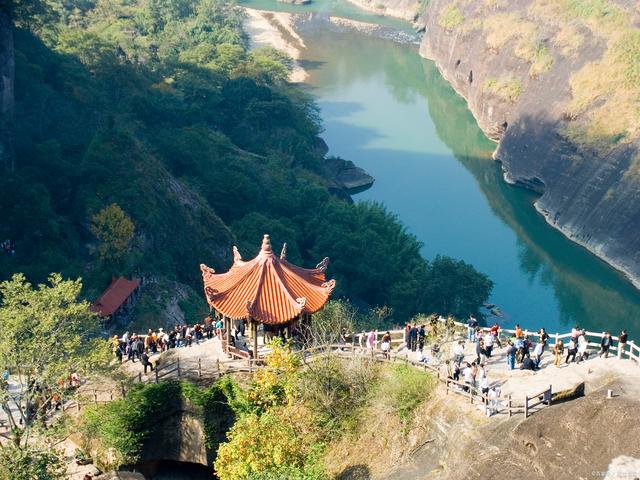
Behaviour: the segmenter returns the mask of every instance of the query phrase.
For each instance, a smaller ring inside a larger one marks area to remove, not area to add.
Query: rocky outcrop
[[[630,464],[628,460],[640,458],[640,444],[628,440],[639,437],[640,429],[636,422],[629,421],[628,413],[638,409],[638,402],[628,395],[611,399],[606,399],[606,388],[576,400],[541,410],[528,419],[519,421],[512,429],[485,427],[479,436],[487,443],[467,452],[459,451],[458,458],[454,458],[460,468],[452,468],[449,480],[499,479],[504,478],[504,473],[518,467],[524,478],[534,480],[566,477],[569,467],[571,479],[604,477],[611,465],[621,468],[623,463]],[[627,470],[626,475],[633,473],[637,476],[637,471]],[[512,420],[502,425],[509,426]]]
[[[350,195],[361,192],[371,187],[376,180],[364,170],[356,166],[353,162],[335,157],[328,157],[324,163],[327,174],[326,175],[330,180],[332,184],[330,187],[333,190],[342,190]]]
[[[638,38],[638,14],[632,1],[602,2],[598,8],[579,9],[568,2],[529,0],[468,2],[444,0],[430,0],[420,17],[417,29],[424,32],[419,54],[434,61],[445,78],[467,101],[470,109],[486,135],[498,143],[494,157],[502,163],[505,181],[533,190],[541,195],[534,205],[549,224],[626,274],[636,286],[640,286],[640,177],[638,89],[637,75],[632,72],[640,47],[630,39]],[[394,0],[381,0],[382,4],[396,5]]]
[[[416,20],[420,13],[421,5],[426,4],[426,1],[406,0],[348,0],[352,3],[364,9],[383,15],[391,16],[404,19],[410,21]]]

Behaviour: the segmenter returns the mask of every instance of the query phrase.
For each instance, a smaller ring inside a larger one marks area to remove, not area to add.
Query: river
[[[610,330],[616,335],[621,328],[628,328],[632,337],[640,339],[640,293],[618,272],[549,226],[533,208],[534,194],[503,182],[500,165],[490,158],[495,145],[483,135],[464,102],[443,79],[432,62],[421,58],[415,45],[404,45],[355,31],[338,32],[317,21],[299,30],[307,46],[300,61],[309,74],[306,85],[318,102],[325,128],[323,136],[333,154],[352,160],[377,178],[372,188],[355,196],[356,201],[374,200],[385,204],[424,245],[423,254],[429,259],[442,254],[465,260],[490,277],[495,284],[491,300],[505,316],[496,319],[508,326],[519,323],[530,328],[544,327],[552,333],[566,331],[574,324],[596,331]],[[300,7],[263,0],[250,0],[246,5],[260,9],[295,11],[318,11],[407,30],[407,23],[367,13],[343,1],[324,0]]]

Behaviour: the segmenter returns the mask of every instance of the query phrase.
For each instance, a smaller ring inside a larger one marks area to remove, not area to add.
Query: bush
[[[44,447],[39,447],[32,445],[26,447],[18,448],[11,441],[0,445],[0,478],[3,480],[64,480],[66,477],[66,467],[60,455],[52,449]]]
[[[484,89],[495,94],[504,100],[514,103],[520,96],[522,92],[522,86],[520,80],[511,78],[505,79],[488,79],[483,85]]]
[[[419,370],[410,365],[402,364],[388,365],[383,369],[379,391],[375,395],[381,398],[388,408],[402,420],[406,421],[410,419],[416,407],[426,400],[438,382],[432,374]]]
[[[325,436],[330,436],[355,426],[359,410],[367,401],[377,379],[378,365],[368,358],[341,359],[331,355],[320,357],[309,364],[301,374],[298,383],[298,389],[302,399],[313,414],[313,420]]]
[[[464,23],[464,17],[462,13],[459,8],[455,4],[451,4],[444,10],[440,16],[439,21],[440,26],[441,26],[447,30],[453,30],[460,26]]]
[[[241,417],[231,429],[228,436],[229,441],[219,447],[215,464],[215,472],[220,480],[263,480],[296,479],[313,480],[326,478],[313,447],[309,447],[296,431],[290,418],[281,411],[272,410],[260,415],[252,414]]]

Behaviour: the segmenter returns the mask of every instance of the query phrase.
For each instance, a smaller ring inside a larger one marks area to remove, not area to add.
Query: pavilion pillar
[[[258,323],[255,319],[251,318],[250,321],[250,327],[252,335],[251,340],[252,340],[253,350],[253,358],[256,359],[258,358],[258,336],[257,327]]]
[[[223,326],[224,330],[223,335],[223,350],[225,354],[228,354],[229,350],[230,339],[229,337],[231,332],[230,331],[230,321],[228,317],[227,316],[223,316]]]

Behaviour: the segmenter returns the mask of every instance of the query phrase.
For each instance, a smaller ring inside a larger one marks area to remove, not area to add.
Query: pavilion
[[[290,332],[292,327],[310,324],[312,314],[321,309],[328,300],[335,286],[335,280],[326,281],[325,274],[329,260],[327,257],[313,269],[305,269],[289,263],[286,259],[286,244],[284,244],[280,257],[274,255],[268,235],[264,235],[260,252],[253,260],[243,261],[237,248],[233,247],[234,261],[228,272],[219,274],[205,265],[201,263],[205,295],[210,307],[223,317],[224,325],[223,350],[228,353],[231,322],[237,320],[246,320],[249,324],[253,358],[258,358],[258,324],[262,324],[268,328],[286,328]]]

